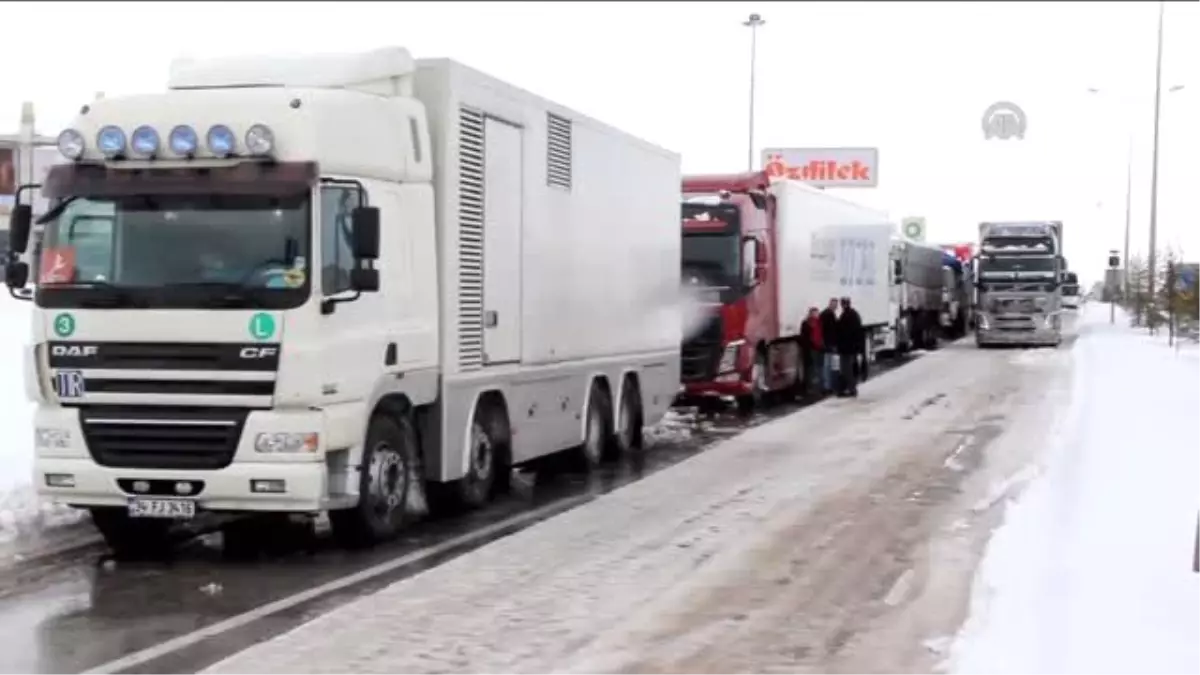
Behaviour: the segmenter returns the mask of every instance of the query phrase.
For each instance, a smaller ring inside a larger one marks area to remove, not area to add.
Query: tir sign
[[[245,347],[240,350],[239,355],[240,359],[255,359],[270,358],[275,356],[279,353],[276,347]]]

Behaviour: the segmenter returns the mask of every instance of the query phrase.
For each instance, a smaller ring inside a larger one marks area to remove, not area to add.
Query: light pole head
[[[1171,86],[1168,90],[1169,93],[1177,92],[1185,88],[1185,85],[1181,84]]]
[[[744,26],[755,28],[763,25],[766,23],[759,13],[751,13],[747,21],[743,22]]]

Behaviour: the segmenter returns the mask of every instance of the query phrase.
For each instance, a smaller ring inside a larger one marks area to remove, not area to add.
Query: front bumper
[[[284,412],[265,410],[251,411],[247,418],[231,462],[218,469],[125,468],[98,464],[87,447],[79,409],[39,406],[34,418],[35,434],[34,484],[40,497],[56,503],[77,506],[125,506],[131,497],[181,498],[179,494],[165,492],[137,493],[128,488],[133,481],[148,481],[156,485],[185,481],[199,482],[199,489],[184,497],[196,502],[198,510],[229,511],[314,512],[327,508],[329,489],[324,447],[309,453],[257,453],[253,446],[257,433],[321,431],[323,419],[319,411]],[[251,486],[254,481],[283,481],[283,492],[255,492]],[[47,482],[48,475],[71,475],[72,487],[50,486]],[[53,444],[47,443],[44,436],[55,436]]]
[[[1061,343],[1061,330],[1058,324],[1053,322],[1049,325],[1039,318],[1022,321],[1007,322],[981,318],[976,330],[976,341],[981,344],[1014,345],[1055,345]]]
[[[729,379],[703,382],[689,382],[684,384],[680,397],[681,401],[692,399],[719,397],[735,397],[748,395],[753,392],[752,382],[747,379],[743,380],[742,375],[736,372],[732,372],[725,375]]]

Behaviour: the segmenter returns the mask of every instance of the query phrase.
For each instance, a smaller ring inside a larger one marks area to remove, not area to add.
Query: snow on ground
[[[206,672],[759,672],[827,671],[854,627],[870,621],[890,579],[911,564],[895,550],[909,550],[936,525],[923,516],[956,494],[953,481],[922,501],[914,496],[963,434],[950,432],[1003,407],[1029,380],[1000,353],[949,348],[863,384],[858,401],[832,400],[750,429],[691,458],[557,516],[337,608],[296,629],[211,666]],[[714,644],[725,652],[708,654]]]
[[[33,436],[32,427],[33,404],[25,397],[22,367],[22,348],[28,341],[31,304],[10,298],[6,292],[0,289],[0,545],[10,544],[53,528],[77,522],[80,516],[72,509],[40,503],[32,487]]]
[[[955,672],[1024,673],[1200,673],[1200,577],[1191,570],[1200,496],[1200,430],[1195,419],[1200,406],[1200,364],[1194,344],[1170,349],[1164,335],[1152,337],[1128,327],[1128,321],[1118,313],[1116,325],[1109,326],[1107,306],[1096,303],[1084,308],[1074,359],[1072,400],[1061,435],[1051,440],[1041,460],[1045,470],[1009,510],[1004,525],[996,531],[975,579],[971,615],[959,634],[947,665]]]

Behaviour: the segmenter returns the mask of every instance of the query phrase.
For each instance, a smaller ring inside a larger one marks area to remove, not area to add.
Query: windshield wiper
[[[41,287],[46,290],[72,290],[85,289],[102,291],[101,293],[82,296],[79,300],[79,306],[83,308],[110,308],[129,307],[133,305],[130,293],[126,290],[105,281],[83,281],[77,282],[45,284]]]

